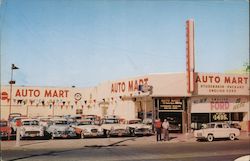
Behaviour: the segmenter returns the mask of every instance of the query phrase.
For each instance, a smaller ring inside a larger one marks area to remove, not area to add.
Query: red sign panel
[[[8,98],[8,93],[6,92],[2,92],[1,95],[1,100],[7,100]]]

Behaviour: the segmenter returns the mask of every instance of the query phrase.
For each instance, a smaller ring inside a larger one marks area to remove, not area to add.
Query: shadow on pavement
[[[61,153],[73,151],[83,149],[81,148],[79,149],[72,149],[68,150],[56,151],[50,151],[45,153],[39,154],[34,154],[26,156],[20,157],[13,159],[5,160],[8,161],[13,161],[27,159],[35,157],[46,156],[56,156],[56,155]],[[108,145],[97,145],[85,146],[83,147],[90,148],[96,148],[111,147],[126,146],[128,145],[119,145],[119,144],[130,140],[135,141],[136,138],[128,138],[130,139],[125,139]],[[42,142],[38,142],[37,143],[33,143],[33,144],[37,144]],[[27,143],[26,145],[28,145]]]
[[[83,147],[97,148],[109,147],[120,146],[128,146],[126,145],[120,145],[118,144],[128,141],[132,140],[130,141],[136,141],[134,140],[138,137],[134,137],[136,138],[131,138],[122,140],[108,145],[91,145],[87,146],[89,145]]]

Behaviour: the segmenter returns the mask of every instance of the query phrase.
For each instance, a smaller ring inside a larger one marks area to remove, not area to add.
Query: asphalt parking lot
[[[74,139],[67,139],[41,140],[29,139],[21,140],[19,144],[21,146],[16,146],[16,141],[14,140],[9,140],[1,141],[1,150],[7,150],[24,148],[27,149],[51,149],[55,148],[58,149],[63,148],[61,149],[68,148],[90,147],[95,147],[112,146],[121,145],[126,142],[126,145],[130,145],[157,144],[175,143],[186,142],[197,142],[195,137],[194,137],[192,133],[185,134],[171,133],[170,134],[170,140],[168,141],[161,141],[157,142],[156,140],[156,136],[154,135],[150,136],[136,137],[123,137],[101,138],[96,138]],[[239,135],[238,140],[245,140],[250,141],[250,134],[246,132],[242,132],[240,136]]]

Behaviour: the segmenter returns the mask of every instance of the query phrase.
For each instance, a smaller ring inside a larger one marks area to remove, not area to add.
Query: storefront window
[[[207,113],[194,113],[196,114],[192,114],[191,117],[191,128],[195,130],[196,129],[200,129],[204,126],[202,125],[205,124],[209,122],[209,114]]]
[[[231,121],[242,121],[243,119],[243,113],[231,113]]]

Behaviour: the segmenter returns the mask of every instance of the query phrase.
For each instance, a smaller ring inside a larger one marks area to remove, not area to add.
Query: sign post
[[[17,120],[16,125],[17,126],[16,133],[16,147],[20,147],[20,132],[21,120]]]

